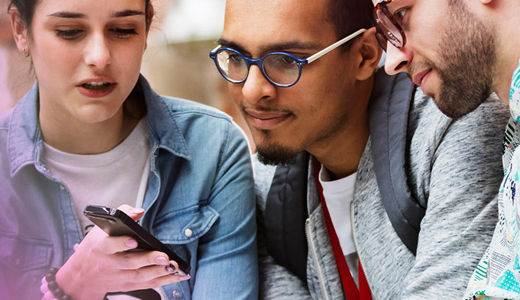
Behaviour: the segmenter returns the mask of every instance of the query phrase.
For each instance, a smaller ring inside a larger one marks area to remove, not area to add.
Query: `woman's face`
[[[146,46],[147,31],[145,9],[145,0],[40,0],[36,7],[27,41],[35,72],[39,82],[40,102],[40,110],[50,111],[55,116],[59,114],[66,118],[70,118],[87,123],[103,122],[113,117],[121,110],[122,104],[135,86],[139,75],[142,56]]]

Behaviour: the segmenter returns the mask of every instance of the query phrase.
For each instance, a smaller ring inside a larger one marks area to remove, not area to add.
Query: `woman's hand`
[[[189,275],[185,276],[172,275],[178,268],[176,261],[170,261],[165,253],[157,251],[127,251],[135,248],[139,245],[133,238],[122,236],[117,237],[109,236],[99,227],[94,226],[79,245],[75,248],[75,252],[63,266],[56,275],[56,281],[63,291],[74,299],[102,299],[107,292],[123,292],[157,287],[189,279]],[[123,205],[119,208],[135,220],[139,219],[144,213],[142,209],[135,209],[127,205]]]

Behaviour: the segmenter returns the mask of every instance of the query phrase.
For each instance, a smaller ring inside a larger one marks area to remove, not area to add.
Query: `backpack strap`
[[[370,103],[369,119],[371,139],[371,151],[374,164],[374,169],[383,205],[397,234],[410,251],[415,255],[417,247],[421,221],[425,214],[425,210],[412,195],[408,184],[406,168],[408,115],[415,91],[415,86],[404,73],[393,76],[389,76],[380,69],[376,74],[375,84]]]
[[[289,164],[277,166],[271,187],[267,196],[267,200],[264,215],[264,225],[266,246],[269,253],[277,263],[287,268],[298,276],[304,282],[306,282],[307,242],[305,234],[305,223],[307,216],[306,200],[307,198],[307,179],[309,156],[307,153],[299,153]]]

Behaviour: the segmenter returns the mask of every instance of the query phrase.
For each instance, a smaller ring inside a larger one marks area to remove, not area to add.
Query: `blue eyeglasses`
[[[309,64],[367,30],[365,29],[360,29],[355,32],[305,59],[285,52],[271,52],[260,58],[251,58],[234,49],[219,46],[212,50],[209,55],[214,61],[219,73],[228,81],[239,84],[245,82],[248,76],[249,70],[251,65],[257,65],[266,79],[272,84],[279,87],[290,87],[297,83],[301,76],[302,68],[304,65]]]

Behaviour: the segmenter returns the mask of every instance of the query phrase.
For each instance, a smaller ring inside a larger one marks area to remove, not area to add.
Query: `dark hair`
[[[33,19],[34,11],[36,6],[40,0],[11,0],[8,7],[8,11],[14,6],[19,12],[20,16],[22,20],[29,29]],[[147,27],[149,27],[151,23],[152,16],[149,16],[150,0],[145,0],[145,13],[147,20]]]
[[[335,26],[337,37],[339,39],[343,38],[357,30],[363,28],[367,29],[374,26],[375,22],[373,14],[373,4],[371,0],[329,0],[327,12],[326,20],[330,22]],[[347,50],[352,43],[348,43],[341,48]]]

